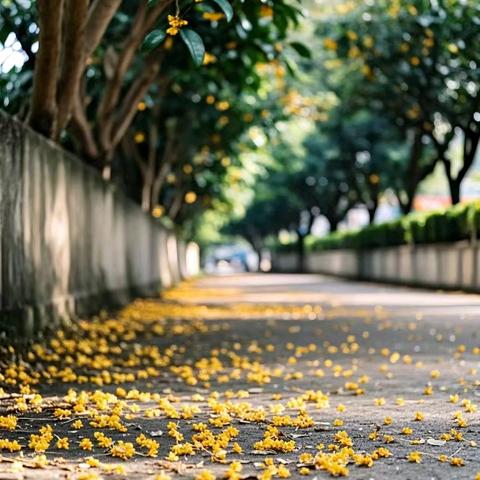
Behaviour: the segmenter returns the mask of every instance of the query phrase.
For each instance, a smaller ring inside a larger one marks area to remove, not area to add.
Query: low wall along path
[[[28,337],[48,327],[54,328],[76,314],[88,314],[107,304],[124,304],[133,295],[157,293],[160,287],[169,287],[185,277],[198,272],[198,247],[192,244],[186,245],[157,220],[150,217],[112,185],[104,182],[96,172],[71,155],[4,114],[0,113],[0,330],[10,334]]]
[[[459,289],[480,292],[480,277],[477,269],[480,264],[480,251],[477,244],[465,241],[448,244],[407,245],[395,247],[377,248],[359,250],[350,249],[328,250],[308,253],[303,264],[307,273],[317,273],[335,275],[352,279],[385,282],[408,285],[438,288]],[[273,258],[273,269],[278,272],[294,272],[298,270],[299,264],[298,256],[292,252],[275,254]]]

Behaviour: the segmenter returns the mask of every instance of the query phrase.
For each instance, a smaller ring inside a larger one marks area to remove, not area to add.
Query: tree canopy
[[[323,216],[334,231],[352,208],[363,207],[372,223],[384,195],[395,196],[403,214],[412,210],[421,182],[442,167],[453,204],[461,201],[461,185],[474,163],[480,139],[478,26],[480,22],[480,6],[475,0],[403,1],[398,0],[321,2],[294,0],[133,0],[1,0],[0,47],[13,55],[16,61],[0,64],[2,107],[102,172],[105,179],[115,181],[147,211],[156,217],[167,217],[191,236],[202,227],[205,212],[216,212],[215,230],[232,220],[223,230],[254,237],[257,246],[283,229],[295,231],[300,238],[310,231],[315,219]]]

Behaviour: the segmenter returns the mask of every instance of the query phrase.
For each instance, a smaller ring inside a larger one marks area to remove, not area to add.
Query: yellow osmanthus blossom
[[[264,436],[263,440],[259,441],[254,444],[254,449],[256,450],[267,451],[284,452],[284,453],[293,451],[296,445],[294,440],[284,440],[280,438],[280,432],[277,428],[272,426],[268,426],[266,431],[264,432]]]
[[[204,470],[195,476],[195,480],[215,480],[215,475],[211,472],[207,470]]]
[[[131,442],[125,442],[120,440],[113,445],[110,450],[110,454],[114,457],[117,457],[126,460],[134,456],[136,452],[134,446]]]
[[[217,22],[225,18],[225,14],[221,12],[204,12],[203,14],[203,18],[211,22]]]
[[[94,472],[83,472],[76,476],[76,480],[101,480],[102,478],[100,475]]]
[[[416,463],[421,463],[422,459],[422,453],[417,451],[413,451],[408,454],[407,459],[409,462]]]
[[[329,38],[325,38],[323,42],[324,47],[328,50],[335,51],[337,50],[338,46],[337,42],[333,39]]]
[[[419,411],[416,411],[414,417],[414,421],[423,421],[425,417],[423,413]]]
[[[9,416],[0,416],[0,429],[4,429],[12,431],[16,429],[18,420],[16,416],[12,415],[7,415]]]
[[[266,5],[261,5],[260,8],[260,17],[269,19],[273,18],[273,10],[270,6]]]
[[[50,425],[46,425],[41,427],[38,434],[30,434],[29,447],[31,449],[38,453],[46,451],[50,446],[50,444],[53,439],[53,430]]]
[[[5,451],[13,452],[17,452],[22,450],[22,447],[17,440],[0,439],[0,451],[7,450]]]
[[[378,326],[367,311],[366,326],[357,331],[347,321],[338,330],[345,336],[335,342],[324,340],[323,326],[318,321],[319,341],[305,335],[307,327],[291,322],[285,327],[269,323],[272,316],[291,320],[329,318],[328,309],[314,305],[238,304],[226,307],[208,301],[225,294],[210,288],[198,293],[189,283],[164,293],[164,301],[138,299],[115,316],[105,312],[88,321],[79,321],[75,327],[80,335],[61,330],[43,343],[34,344],[25,362],[12,361],[2,370],[3,386],[19,397],[7,398],[0,426],[11,439],[20,432],[14,412],[29,412],[17,419],[22,428],[31,428],[28,418],[42,415],[42,422],[55,422],[55,435],[51,426],[35,427],[25,441],[0,439],[0,451],[5,452],[61,454],[57,449],[94,450],[90,455],[109,455],[122,460],[148,456],[157,457],[162,444],[165,452],[157,463],[160,469],[171,469],[167,461],[197,464],[200,456],[205,464],[190,473],[191,477],[212,478],[207,463],[217,463],[219,479],[238,480],[243,477],[242,464],[253,449],[262,459],[256,465],[259,480],[321,474],[345,476],[360,468],[369,468],[389,457],[400,458],[397,451],[408,445],[424,444],[425,455],[432,455],[431,445],[408,427],[391,427],[394,408],[378,409],[384,405],[405,405],[406,401],[385,390],[376,390],[376,385],[399,371],[412,369],[417,360],[403,350],[368,344]],[[423,384],[415,386],[417,398],[408,391],[408,404],[429,413],[436,400],[458,404],[450,422],[455,428],[433,436],[450,443],[448,451],[475,448],[476,444],[464,427],[476,420],[477,403],[467,398],[478,385],[470,364],[465,360],[459,384],[463,393],[449,395],[443,386],[437,385],[430,399],[422,396]],[[225,340],[233,317],[265,320],[271,330],[266,338]],[[102,463],[96,458],[85,458],[81,468],[99,469],[99,475],[132,475],[133,462],[118,464]],[[362,431],[355,429],[356,395],[367,394],[366,405],[379,425]],[[439,454],[438,449],[432,452],[446,470],[467,463],[458,456]],[[44,386],[64,384],[70,389],[56,398],[40,396],[36,391]],[[382,357],[381,369],[362,362],[357,353],[365,351]],[[191,346],[202,335],[220,341],[190,355]],[[274,327],[288,330],[289,341],[280,342],[270,335]],[[431,380],[439,377],[424,362],[415,372]],[[332,429],[327,424],[341,426],[345,420],[334,416],[346,411],[351,412],[345,422],[352,431]],[[261,427],[262,439],[249,441],[245,433]],[[425,415],[414,410],[403,421],[423,420]],[[379,329],[390,328],[390,319],[378,318]],[[418,462],[422,458],[420,452],[410,452],[409,461]],[[472,352],[470,346],[458,353],[463,361]],[[167,476],[159,470],[151,479],[166,480]],[[395,440],[393,433],[413,436]],[[236,289],[227,287],[230,296],[240,294]],[[211,104],[216,108],[221,100],[213,98]],[[415,330],[405,322],[405,333]],[[47,466],[47,456],[36,459]],[[332,379],[339,390],[328,387]],[[322,382],[326,386],[324,391],[317,389]],[[24,462],[32,465],[28,455]],[[134,426],[141,425],[143,433]]]
[[[177,15],[173,16],[174,15],[168,15],[167,19],[168,19],[169,28],[166,31],[167,34],[172,36],[176,36],[180,31],[180,29],[184,26],[188,25],[188,21],[183,19]]]
[[[36,468],[42,468],[46,467],[49,463],[47,458],[46,455],[35,455],[32,459],[33,466]]]
[[[69,448],[69,439],[66,437],[61,437],[63,438],[59,438],[56,443],[56,447],[59,449],[64,449],[68,450]]]
[[[84,450],[90,451],[93,449],[93,445],[92,441],[88,438],[84,438],[80,441],[79,446],[80,448]]]
[[[172,480],[172,478],[171,476],[167,474],[162,472],[162,473],[156,475],[153,479],[154,480]]]
[[[84,462],[92,468],[97,468],[101,466],[101,462],[97,459],[92,457],[88,457]]]

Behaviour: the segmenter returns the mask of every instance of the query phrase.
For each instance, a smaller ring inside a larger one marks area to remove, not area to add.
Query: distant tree
[[[454,1],[428,2],[413,0],[405,4],[383,0],[359,4],[351,12],[321,26],[325,49],[330,52],[330,59],[354,67],[363,74],[364,80],[357,83],[354,91],[358,100],[384,116],[390,116],[402,131],[410,150],[404,186],[397,191],[402,210],[406,213],[411,209],[419,183],[432,172],[439,160],[444,164],[453,203],[460,201],[460,186],[474,159],[480,136],[478,108],[479,104],[478,86],[480,80],[479,53],[473,46],[480,40],[478,25],[478,5],[473,1],[458,2]],[[460,168],[455,172],[454,163],[447,153],[455,131],[461,132],[464,145]]]

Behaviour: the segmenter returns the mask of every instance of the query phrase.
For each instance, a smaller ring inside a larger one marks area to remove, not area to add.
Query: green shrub
[[[480,233],[480,200],[469,203],[464,203],[442,210],[426,213],[414,213],[397,220],[381,224],[371,225],[359,230],[336,232],[321,238],[310,238],[307,243],[307,248],[312,251],[339,249],[363,249],[413,244],[448,243],[464,240],[468,240]]]

